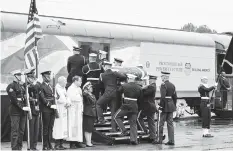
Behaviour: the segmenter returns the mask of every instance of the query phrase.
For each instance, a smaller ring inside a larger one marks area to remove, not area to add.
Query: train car
[[[143,64],[143,69],[152,74],[159,76],[161,71],[171,71],[171,80],[176,86],[179,99],[185,99],[187,103],[190,107],[195,109],[196,113],[199,113],[199,95],[197,91],[201,76],[207,76],[211,85],[215,82],[225,51],[229,44],[231,37],[226,35],[214,35],[204,34],[168,29],[159,28],[125,24],[95,21],[77,19],[52,16],[41,15],[40,20],[44,37],[38,43],[38,50],[40,59],[39,64],[39,72],[44,69],[50,69],[57,77],[62,75],[67,77],[66,64],[67,58],[72,54],[72,46],[78,46],[83,47],[82,54],[87,57],[90,51],[95,51],[102,50],[107,52],[106,58],[111,61],[116,57],[121,57],[124,61],[123,65],[128,67]],[[6,86],[11,80],[9,73],[15,69],[23,67],[23,55],[26,25],[28,17],[27,14],[21,13],[2,11],[1,26],[2,37],[1,42],[1,63],[2,67],[1,74],[1,91],[3,95]],[[158,77],[158,87],[161,83]],[[159,99],[159,90],[156,95]]]

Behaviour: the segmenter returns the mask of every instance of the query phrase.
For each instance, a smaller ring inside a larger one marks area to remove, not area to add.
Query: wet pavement
[[[99,145],[94,146],[96,147],[90,148],[85,148],[82,150],[233,150],[233,120],[228,120],[212,119],[211,130],[211,131],[214,136],[213,138],[203,138],[202,135],[201,122],[200,120],[196,118],[197,119],[181,120],[174,122],[175,130],[175,146],[167,146],[163,144],[161,145],[153,145],[146,142],[141,142],[139,145],[135,146],[124,144],[118,144],[113,146]],[[2,143],[1,146],[1,150],[10,150],[10,143]],[[41,143],[38,144],[38,149],[42,149]],[[26,151],[26,142],[24,142],[24,148]],[[165,126],[165,134],[167,135],[167,129]],[[167,142],[167,136],[166,138],[164,142],[164,143]],[[68,144],[64,144],[67,146],[68,148]]]

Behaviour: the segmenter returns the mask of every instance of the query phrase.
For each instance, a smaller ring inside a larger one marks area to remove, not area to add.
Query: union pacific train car
[[[90,51],[95,51],[102,50],[107,52],[106,58],[111,61],[116,57],[121,57],[124,61],[123,65],[128,67],[142,64],[144,70],[151,74],[158,76],[158,87],[161,83],[160,76],[160,71],[167,71],[171,72],[171,80],[176,86],[178,97],[185,100],[189,106],[195,109],[196,113],[199,113],[199,107],[200,101],[197,89],[200,83],[200,78],[206,75],[209,79],[209,85],[214,84],[222,61],[226,50],[230,42],[231,37],[223,34],[202,34],[169,29],[115,23],[95,21],[77,19],[52,16],[47,16],[41,15],[40,20],[44,37],[38,42],[39,62],[39,72],[44,69],[50,69],[57,77],[62,75],[67,77],[66,64],[67,58],[72,54],[72,46],[82,46],[82,54],[87,57]],[[1,39],[1,90],[2,95],[6,95],[4,92],[6,86],[11,80],[9,73],[14,69],[23,68],[24,58],[23,53],[24,49],[26,24],[28,18],[27,14],[11,12],[6,12],[2,11],[1,26],[1,30],[2,34]],[[155,97],[159,98],[159,88]]]

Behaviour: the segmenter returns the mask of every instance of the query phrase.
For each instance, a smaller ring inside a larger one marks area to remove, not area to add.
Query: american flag
[[[38,63],[39,55],[38,57],[37,46],[37,42],[41,37],[42,39],[42,31],[39,19],[38,12],[36,6],[36,0],[31,0],[31,4],[30,4],[28,20],[26,33],[25,50],[24,48],[25,65],[26,69],[35,68]]]

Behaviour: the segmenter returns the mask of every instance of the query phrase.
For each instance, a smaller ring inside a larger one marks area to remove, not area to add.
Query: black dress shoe
[[[95,145],[86,145],[86,147],[95,147]]]
[[[55,149],[56,150],[63,150],[65,149],[60,146],[56,146]]]
[[[175,144],[171,142],[167,142],[167,143],[164,144],[166,145],[175,145]]]
[[[78,142],[74,144],[76,145],[75,146],[78,148],[85,148],[87,146],[79,142]]]
[[[130,145],[138,145],[138,143],[134,141],[132,141],[131,143],[130,141]]]
[[[208,138],[213,137],[214,137],[214,136],[210,134],[206,134],[202,136],[205,137],[210,137]]]

